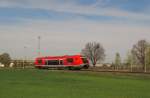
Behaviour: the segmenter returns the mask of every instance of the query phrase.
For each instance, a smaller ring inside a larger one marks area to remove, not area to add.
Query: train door
[[[59,61],[59,65],[64,65],[63,62],[63,60],[61,58]]]

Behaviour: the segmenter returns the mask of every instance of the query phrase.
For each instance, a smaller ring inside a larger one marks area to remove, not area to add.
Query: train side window
[[[59,65],[59,60],[48,60],[47,63],[47,65]]]
[[[72,63],[73,63],[73,58],[69,58],[68,57],[67,62]]]
[[[41,61],[43,60],[39,59],[37,60],[38,64],[41,64],[43,62]]]

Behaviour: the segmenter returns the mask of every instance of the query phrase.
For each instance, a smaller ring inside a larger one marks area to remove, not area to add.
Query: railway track
[[[125,70],[121,69],[116,70],[112,69],[108,69],[98,68],[89,67],[91,68],[86,69],[82,69],[78,70],[80,69],[73,70],[75,69],[71,69],[59,68],[48,68],[48,70],[59,70],[71,72],[97,72],[101,73],[99,72],[108,73],[132,73],[135,74],[133,73],[138,74],[150,74],[150,71],[144,72],[143,70],[137,71],[135,70],[131,72],[131,70],[129,69],[123,69]],[[45,69],[47,69],[46,67]]]
[[[144,72],[140,71],[142,72],[136,71],[134,71],[130,72],[132,71],[122,70],[107,70],[93,69],[83,69],[79,70],[64,70],[66,71],[73,72],[71,71],[76,72],[91,72],[104,73],[125,73],[138,74],[150,74],[150,72]]]

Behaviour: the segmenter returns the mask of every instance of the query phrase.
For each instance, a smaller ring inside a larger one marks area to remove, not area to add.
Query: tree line
[[[136,66],[140,66],[144,69],[142,70],[146,70],[146,67],[150,65],[150,43],[148,41],[144,40],[139,40],[138,42],[133,45],[132,49],[129,50],[127,54],[126,58],[123,62],[121,59],[121,57],[119,53],[116,53],[114,60],[112,63],[112,66],[115,66],[116,68],[120,66],[129,66],[131,67]],[[89,59],[92,65],[95,67],[97,63],[102,63],[105,59],[105,50],[101,43],[97,42],[88,42],[85,46],[81,51],[81,54]],[[11,58],[9,54],[7,53],[2,53],[4,54],[0,54],[0,63],[3,64],[7,67],[11,62]],[[15,60],[14,62],[16,62]]]
[[[146,67],[150,65],[150,43],[148,41],[144,40],[139,40],[138,42],[133,45],[132,49],[130,49],[125,60],[125,61],[122,62],[121,57],[119,53],[116,53],[114,61],[112,63],[115,67],[124,66],[140,66],[144,69],[142,70],[146,70]],[[102,63],[100,62],[104,61],[105,57],[105,51],[103,47],[100,43],[96,42],[90,42],[85,45],[84,49],[82,49],[81,53],[89,59],[94,67],[98,63]]]

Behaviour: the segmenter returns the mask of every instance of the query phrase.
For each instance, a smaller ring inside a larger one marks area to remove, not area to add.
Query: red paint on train
[[[70,55],[66,55],[64,56],[51,56],[43,57],[39,57],[35,59],[35,67],[38,68],[47,68],[56,67],[54,68],[61,67],[65,67],[72,68],[70,67],[74,68],[72,67],[81,68],[87,68],[89,67],[89,63],[88,59],[81,55],[74,55],[68,56]]]

